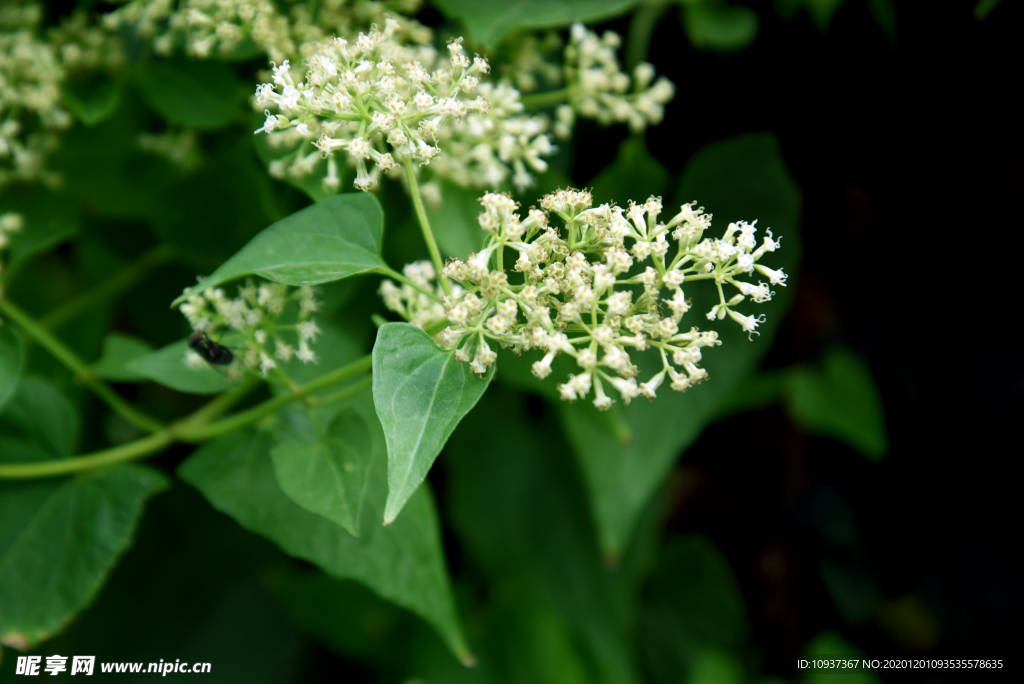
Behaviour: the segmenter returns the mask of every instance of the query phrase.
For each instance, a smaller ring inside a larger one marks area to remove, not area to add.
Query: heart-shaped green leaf
[[[375,196],[365,193],[348,193],[331,198],[301,210],[273,224],[261,232],[212,274],[176,300],[175,305],[191,294],[196,294],[242,276],[253,275],[294,286],[313,285],[341,279],[353,275],[372,271],[385,265],[381,257],[381,241],[383,230],[383,213]]]
[[[788,390],[788,409],[795,422],[807,431],[825,435],[842,441],[874,461],[883,459],[888,451],[888,442],[883,409],[878,389],[869,370],[863,361],[846,349],[833,349],[824,357],[822,369],[794,368],[789,379]]]
[[[687,36],[691,44],[699,50],[710,50],[723,53],[735,52],[746,48],[757,36],[760,21],[756,11],[741,5],[731,5],[724,3],[699,2],[685,4],[683,8],[684,20]]]
[[[243,526],[274,541],[289,554],[313,562],[334,577],[358,580],[385,598],[419,615],[437,630],[451,650],[464,662],[472,660],[454,605],[440,537],[440,530],[434,501],[428,486],[421,488],[409,502],[405,516],[386,528],[379,524],[387,494],[387,478],[382,446],[383,436],[366,392],[348,404],[362,417],[370,431],[376,457],[371,461],[359,521],[359,537],[354,537],[333,521],[303,509],[283,492],[275,476],[270,453],[276,442],[271,432],[239,432],[205,445],[178,469],[180,477],[198,488],[217,509],[233,517]]]
[[[431,466],[460,420],[472,409],[488,386],[493,375],[493,365],[484,378],[479,378],[455,358],[454,351],[441,350],[424,331],[407,323],[387,323],[379,329],[373,352],[373,392],[374,402],[387,442],[388,464],[388,495],[383,522],[389,525],[425,478]]]
[[[335,418],[315,443],[303,441],[286,441],[278,444],[271,452],[275,473],[282,490],[295,502],[306,510],[324,517],[340,525],[353,535],[359,536],[359,514],[366,491],[369,467],[376,454],[366,422],[354,411],[346,411]]]

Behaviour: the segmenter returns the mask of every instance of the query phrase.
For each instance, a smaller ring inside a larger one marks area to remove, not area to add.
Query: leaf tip
[[[463,666],[470,668],[474,668],[477,664],[477,660],[474,654],[468,651],[460,654],[459,659]]]

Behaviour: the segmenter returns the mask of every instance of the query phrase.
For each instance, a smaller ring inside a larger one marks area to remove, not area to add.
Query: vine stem
[[[62,475],[132,460],[160,451],[175,441],[170,430],[163,430],[146,437],[115,447],[75,458],[23,464],[0,464],[0,479],[29,479]]]
[[[451,296],[451,290],[449,282],[441,273],[443,269],[443,263],[427,217],[418,185],[412,160],[408,155],[404,161],[404,166],[410,191],[413,201],[415,212],[419,223],[439,280],[446,295]]]
[[[152,433],[157,433],[164,430],[164,426],[157,420],[132,406],[128,402],[95,376],[91,369],[68,347],[21,309],[8,300],[0,301],[0,311],[16,323],[19,327],[66,367],[87,387],[99,398],[124,419],[139,428]]]
[[[288,393],[271,398],[251,408],[214,422],[215,418],[259,384],[252,378],[237,388],[214,399],[196,412],[153,434],[132,442],[78,457],[44,462],[16,464],[0,464],[0,479],[27,479],[64,475],[142,458],[156,453],[176,442],[197,443],[224,435],[251,424],[295,401],[366,371],[372,367],[372,355],[367,355],[354,362],[330,372]],[[324,399],[338,401],[358,393],[370,386],[373,376],[363,379]]]
[[[372,355],[368,355],[352,363],[324,375],[304,385],[298,387],[296,391],[282,394],[267,400],[258,405],[213,423],[202,424],[180,428],[176,436],[180,441],[194,443],[208,440],[237,430],[279,410],[296,400],[300,400],[319,390],[324,389],[363,372],[370,370],[372,365]]]

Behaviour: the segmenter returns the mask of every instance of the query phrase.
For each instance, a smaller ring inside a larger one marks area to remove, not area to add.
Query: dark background
[[[973,16],[973,2],[898,3],[895,42],[888,41],[863,2],[850,1],[837,13],[826,33],[817,30],[806,13],[783,21],[768,2],[751,3],[763,22],[756,42],[739,54],[725,56],[692,50],[671,11],[657,25],[649,60],[678,86],[663,126],[648,130],[648,148],[674,174],[700,146],[741,132],[775,131],[790,172],[802,190],[804,257],[793,308],[765,364],[770,367],[814,360],[827,345],[843,342],[867,359],[882,395],[892,451],[882,464],[871,463],[835,441],[799,435],[777,409],[726,421],[710,429],[680,460],[671,530],[708,532],[728,556],[739,577],[768,672],[790,675],[801,644],[821,629],[838,626],[873,657],[1004,658],[1010,668],[992,681],[1012,681],[1019,673],[1016,627],[1020,606],[1016,467],[1023,381],[1017,321],[1019,201],[1024,195],[1024,169],[1021,165],[1020,65],[1024,63],[1020,4],[1004,2],[983,22]],[[846,566],[860,587],[874,586],[880,600],[872,615],[852,625],[840,615],[818,572],[823,559]],[[579,142],[577,169],[600,167],[609,158],[587,159],[582,150],[610,148]],[[956,677],[907,672],[899,681],[939,681]],[[720,443],[736,445],[723,460]],[[965,681],[987,681],[975,671]]]

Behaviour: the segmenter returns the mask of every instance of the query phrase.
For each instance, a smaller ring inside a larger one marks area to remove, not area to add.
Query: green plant
[[[661,121],[675,88],[644,61],[623,72],[616,33],[597,34],[572,20],[611,17],[633,4],[598,0],[563,6],[522,0],[500,13],[439,1],[493,57],[470,56],[461,36],[442,44],[413,17],[417,3],[133,2],[100,17],[81,12],[44,31],[38,5],[12,5],[3,12],[6,91],[1,103],[0,248],[9,248],[0,315],[0,640],[22,650],[54,636],[89,603],[131,538],[144,501],[167,486],[171,472],[137,463],[179,444],[202,445],[174,471],[219,510],[334,578],[353,579],[426,621],[463,664],[475,661],[447,570],[437,506],[425,478],[443,449],[468,484],[452,504],[459,532],[487,563],[514,564],[529,544],[503,500],[530,495],[529,477],[546,479],[540,512],[558,516],[561,496],[590,510],[592,519],[534,520],[561,526],[572,550],[550,548],[550,567],[535,580],[557,594],[559,558],[606,597],[592,602],[571,597],[498,607],[546,636],[529,648],[548,677],[629,681],[637,675],[623,642],[623,606],[635,600],[644,562],[636,547],[653,532],[657,494],[676,456],[725,410],[764,352],[787,305],[786,279],[799,262],[799,197],[772,134],[750,134],[718,142],[693,155],[675,189],[638,134],[622,143],[617,160],[592,178],[592,190],[572,190],[567,173],[574,126],[583,118],[640,132]],[[735,604],[735,590],[715,551],[696,543],[679,547],[679,564],[704,563],[714,589]],[[301,625],[309,622],[300,581],[290,575],[270,582]],[[483,529],[471,512],[481,496],[498,510],[494,529]],[[706,641],[727,647],[742,638],[731,617]],[[581,482],[547,461],[545,454],[573,452]],[[553,401],[539,426],[526,415],[526,394]],[[554,612],[562,599],[581,603],[572,634]],[[523,30],[568,27],[568,36],[527,37]],[[640,30],[630,54],[642,54],[649,35]],[[72,243],[78,264],[51,250]],[[587,657],[578,661],[572,642],[582,634]],[[616,576],[592,567],[599,552]],[[175,296],[197,270],[210,273]],[[489,534],[508,539],[509,549],[496,548]],[[825,431],[852,431],[824,418]],[[794,392],[816,390],[810,375]],[[469,456],[485,450],[486,469]],[[319,589],[326,604],[338,587]]]

